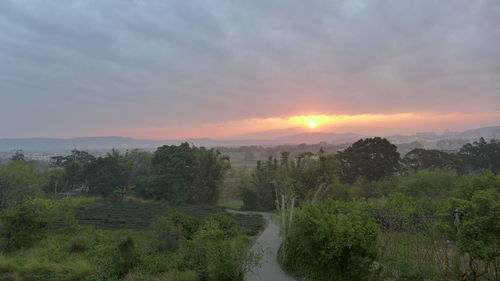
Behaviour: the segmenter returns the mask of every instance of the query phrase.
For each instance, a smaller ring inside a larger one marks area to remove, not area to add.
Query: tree
[[[183,143],[179,146],[173,145],[165,145],[159,148],[154,152],[152,160],[152,173],[143,179],[136,189],[139,194],[143,197],[157,200],[164,199],[169,201],[178,203],[183,202],[187,202],[189,190],[195,176],[196,170],[195,165],[195,158],[192,149],[188,143]]]
[[[470,172],[479,170],[483,169],[487,169],[497,174],[500,172],[500,142],[494,139],[487,143],[484,138],[480,138],[479,141],[474,142],[471,144],[469,143],[463,146],[458,153],[462,160],[465,166],[466,171]]]
[[[395,145],[391,144],[386,138],[374,137],[376,138],[368,138],[359,140],[343,151],[338,153],[336,157],[340,163],[340,171],[339,176],[342,181],[348,183],[354,183],[358,178],[362,177],[368,180],[380,180],[393,174],[399,170],[400,166],[400,156]]]
[[[289,153],[283,152],[279,159],[271,157],[266,161],[258,161],[257,166],[249,181],[242,183],[242,190],[243,208],[249,210],[263,210],[268,211],[274,209],[277,198],[280,194],[286,194],[294,197],[302,201],[311,200],[320,185],[330,185],[336,181],[336,175],[338,168],[338,162],[333,155],[326,155],[321,151],[317,154],[309,152],[299,154],[296,158],[291,159]]]
[[[130,182],[132,186],[136,186],[138,184],[142,177],[147,176],[150,172],[152,168],[152,164],[151,162],[153,155],[149,152],[137,149],[134,149],[124,155],[132,164],[132,169],[130,177]]]
[[[63,166],[65,167],[67,173],[68,183],[69,187],[73,189],[85,187],[86,183],[86,173],[85,169],[88,164],[95,160],[95,157],[87,152],[74,149],[71,154],[72,155],[67,156],[63,162]]]
[[[32,162],[16,161],[0,168],[0,211],[2,211],[17,205],[26,198],[30,197],[34,197],[42,195],[42,191],[41,188],[43,184],[42,180],[35,172],[35,167]]]
[[[85,171],[85,175],[89,188],[89,193],[104,196],[109,196],[118,191],[126,191],[130,184],[130,176],[132,169],[132,163],[129,158],[121,154],[118,150],[113,149],[112,152],[103,157],[100,157],[87,164]]]
[[[196,167],[196,171],[189,195],[188,202],[198,204],[216,204],[223,186],[226,173],[230,168],[230,161],[228,156],[222,155],[219,151],[202,147],[193,149],[195,157]]]
[[[495,176],[490,172],[479,176],[473,175],[464,178],[457,191],[456,197],[450,199],[447,204],[449,213],[459,209],[461,215],[459,224],[451,225],[452,233],[456,233],[455,237],[460,251],[468,256],[468,269],[475,281],[489,271],[487,269],[497,263],[500,256],[500,219],[500,176]]]
[[[223,155],[218,151],[213,149],[199,148],[195,146],[191,146],[187,143],[183,143],[179,146],[173,145],[166,145],[158,148],[153,155],[151,172],[140,181],[136,188],[137,193],[143,197],[150,198],[158,200],[163,199],[176,203],[194,203],[215,204],[220,193],[225,175],[230,167],[228,157]]]
[[[407,153],[402,160],[406,167],[417,170],[431,169],[440,168],[448,168],[456,170],[461,170],[461,166],[460,160],[456,154],[452,154],[437,150],[433,149],[430,150],[418,148]]]
[[[67,175],[65,169],[61,168],[50,168],[39,172],[40,176],[44,178],[44,182],[42,188],[44,192],[48,195],[52,194],[54,196],[61,192],[68,191],[68,184]]]
[[[63,167],[64,162],[66,161],[66,157],[62,156],[53,156],[51,157],[50,158],[50,163],[52,167]]]
[[[23,152],[23,150],[18,150],[12,155],[11,160],[12,161],[25,161],[25,156]]]
[[[255,210],[260,210],[267,211],[275,209],[276,191],[277,186],[278,174],[280,171],[280,167],[277,159],[273,157],[269,157],[265,162],[258,160],[257,166],[248,183],[242,187],[242,197],[244,205],[242,209]]]

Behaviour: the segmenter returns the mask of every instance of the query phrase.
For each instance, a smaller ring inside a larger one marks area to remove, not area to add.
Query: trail
[[[279,226],[274,222],[272,218],[275,214],[265,213],[261,213],[268,224],[266,228],[257,239],[251,250],[258,252],[263,250],[263,256],[259,266],[255,267],[246,277],[246,281],[295,281],[295,279],[286,274],[280,267],[277,261],[277,255],[281,243],[280,230]]]

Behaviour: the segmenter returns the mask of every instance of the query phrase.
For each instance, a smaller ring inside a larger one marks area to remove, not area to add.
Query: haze
[[[69,137],[115,135],[158,139],[192,137],[238,137],[273,130],[347,132],[371,134],[409,133],[419,131],[459,130],[500,124],[500,1],[352,1],[101,1],[0,1],[0,137]],[[316,123],[313,129],[308,124],[312,121]]]

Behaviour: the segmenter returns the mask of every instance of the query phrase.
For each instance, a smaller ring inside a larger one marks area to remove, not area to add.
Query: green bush
[[[213,281],[242,281],[251,264],[254,264],[255,258],[246,252],[245,246],[245,242],[237,237],[232,237],[224,230],[216,219],[209,219],[200,229],[190,241],[186,241],[181,249],[181,252],[184,258],[184,265],[198,273],[200,280]]]
[[[224,231],[227,236],[229,237],[233,237],[237,235],[239,230],[238,231],[238,226],[236,222],[233,218],[228,215],[218,214],[213,214],[207,218],[208,221],[212,221],[218,224],[219,228]]]
[[[200,221],[197,219],[189,215],[182,213],[178,211],[172,211],[167,215],[167,219],[171,220],[173,222],[174,226],[178,227],[182,230],[183,234],[186,238],[191,239],[194,234],[198,229],[200,225]]]
[[[461,214],[461,224],[449,224],[449,231],[454,234],[460,252],[468,256],[468,270],[475,281],[476,280],[499,262],[500,236],[500,176],[495,176],[490,173],[480,176],[469,176],[463,179],[457,192],[455,198],[450,198],[447,204],[447,211],[459,210]]]
[[[78,253],[85,252],[88,248],[88,244],[87,240],[83,237],[79,236],[75,237],[73,237],[69,242],[69,252],[72,253]]]
[[[113,261],[114,268],[114,272],[118,275],[122,276],[128,273],[137,266],[140,262],[140,255],[135,247],[135,243],[132,238],[128,237],[118,244],[114,258],[114,263]]]
[[[458,184],[460,178],[456,171],[452,170],[446,170],[434,169],[432,170],[423,170],[411,173],[404,177],[400,177],[400,182],[401,190],[410,196],[418,198],[427,197],[431,197],[435,199],[441,199],[449,197]]]
[[[171,251],[179,248],[181,241],[184,237],[184,230],[181,225],[176,225],[174,221],[167,217],[160,217],[153,222],[150,227],[153,234],[158,245],[157,246],[160,251]]]
[[[0,244],[3,251],[8,252],[14,251],[23,248],[29,248],[44,237],[48,226],[48,220],[41,214],[45,211],[38,206],[25,202],[18,207],[7,211],[0,216]]]
[[[377,240],[379,229],[374,219],[366,213],[359,210],[358,203],[350,203],[328,200],[325,204],[305,206],[302,210],[297,211],[292,227],[286,238],[285,266],[293,272],[319,281],[335,279],[340,281],[363,280],[370,276],[372,265],[376,258]]]

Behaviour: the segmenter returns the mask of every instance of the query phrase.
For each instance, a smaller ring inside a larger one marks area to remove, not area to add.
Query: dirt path
[[[295,281],[295,279],[287,275],[280,267],[277,261],[277,254],[281,243],[280,230],[278,225],[274,222],[272,218],[275,215],[267,213],[261,213],[267,221],[268,223],[266,228],[257,239],[251,250],[258,252],[263,250],[263,256],[259,266],[253,269],[246,277],[246,281]]]

